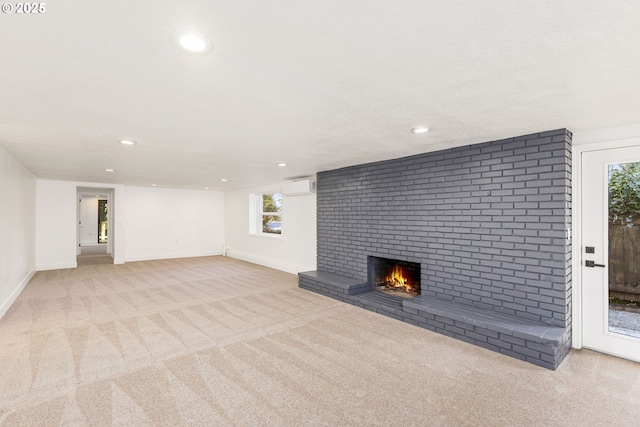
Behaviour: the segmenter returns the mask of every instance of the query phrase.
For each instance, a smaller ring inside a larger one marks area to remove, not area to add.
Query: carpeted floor
[[[640,364],[588,351],[572,351],[557,371],[553,372],[299,289],[295,276],[221,256],[82,267],[38,273],[0,323],[0,424],[8,426],[108,425],[163,426],[199,425],[276,426],[322,425],[331,426],[520,426],[639,425]]]
[[[84,245],[80,247],[81,253],[81,255],[90,255],[107,254],[108,247],[106,243],[105,244],[85,245]]]
[[[78,266],[94,265],[103,264],[113,264],[113,259],[111,255],[107,254],[107,244],[100,244],[98,245],[93,245],[85,246],[81,247],[81,254],[76,257]]]
[[[113,258],[109,255],[80,255],[76,257],[78,266],[96,265],[103,264],[113,264]]]

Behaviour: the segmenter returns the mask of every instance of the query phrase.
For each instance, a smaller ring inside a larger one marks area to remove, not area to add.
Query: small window
[[[282,194],[278,193],[270,193],[268,194],[263,194],[259,195],[259,215],[258,219],[260,223],[258,226],[261,233],[273,235],[281,235],[282,231]]]

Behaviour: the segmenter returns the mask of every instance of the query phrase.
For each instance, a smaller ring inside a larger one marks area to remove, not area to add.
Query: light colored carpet
[[[109,255],[78,255],[77,258],[77,265],[80,266],[94,265],[105,264],[113,264],[113,258]]]
[[[107,244],[101,244],[97,245],[83,246],[81,248],[81,254],[76,257],[78,266],[94,265],[103,264],[113,264],[113,260],[112,256],[107,254]]]
[[[80,251],[81,249],[81,255],[87,255],[106,254],[107,252],[107,244],[98,244],[94,245],[89,245],[81,246]]]
[[[217,425],[258,426],[318,425],[335,426],[517,426],[640,425],[638,406],[640,391],[640,364],[588,351],[572,351],[556,372],[553,372],[297,288],[297,276],[223,257],[206,257],[83,267],[38,273],[0,324],[0,424],[9,426],[108,425],[146,426]]]

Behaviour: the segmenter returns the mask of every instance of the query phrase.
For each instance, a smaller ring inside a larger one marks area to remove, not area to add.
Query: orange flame
[[[388,275],[383,281],[387,287],[399,289],[402,288],[403,291],[409,293],[416,293],[415,287],[410,284],[408,279],[405,274],[401,266],[395,265]]]

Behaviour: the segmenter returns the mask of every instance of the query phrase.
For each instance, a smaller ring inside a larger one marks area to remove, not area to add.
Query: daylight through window
[[[278,193],[272,193],[270,194],[264,194],[260,195],[260,211],[261,227],[262,233],[269,234],[280,235],[282,231],[282,194]]]

